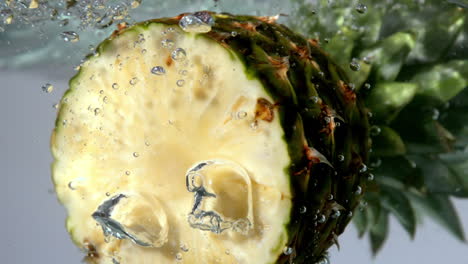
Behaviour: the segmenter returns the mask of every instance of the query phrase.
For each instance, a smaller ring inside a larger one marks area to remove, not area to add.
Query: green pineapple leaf
[[[374,145],[373,143],[372,153],[373,155],[382,157],[404,155],[406,152],[406,148],[404,143],[398,133],[391,128],[387,126],[381,126],[376,129],[380,130],[377,135],[373,137]]]
[[[394,81],[398,75],[409,53],[414,47],[416,37],[414,33],[406,32],[398,32],[381,41],[371,48],[364,51],[362,51],[372,64],[373,70],[373,76],[370,77],[378,81]]]
[[[381,213],[380,214],[376,222],[370,229],[370,235],[371,249],[374,256],[380,251],[382,247],[388,236],[389,230],[389,216],[388,212],[385,211]]]
[[[443,163],[438,156],[431,156],[415,155],[410,158],[417,164],[417,167],[421,170],[421,174],[423,175],[425,184],[425,188],[430,192],[436,194],[455,195],[463,197],[463,193],[460,192],[459,188],[463,188],[460,181],[463,178],[458,176],[447,164],[447,162]]]
[[[359,209],[354,212],[353,218],[353,222],[358,232],[358,236],[361,238],[364,236],[368,229],[369,223],[367,212],[367,210],[363,210]]]
[[[389,186],[382,186],[382,196],[381,200],[382,206],[393,214],[408,233],[413,239],[416,231],[416,218],[414,210],[408,198],[399,190]]]
[[[409,103],[413,98],[417,91],[418,87],[415,83],[393,82],[380,82],[373,88],[372,88],[367,98],[366,99],[366,103],[369,108],[372,109],[372,113],[375,120],[381,121],[386,123],[393,119],[405,105]]]
[[[455,96],[465,88],[468,84],[468,60],[456,60],[446,63],[437,65],[423,71],[413,76],[411,81],[419,84],[420,89],[418,90],[418,94],[430,96],[438,99],[443,102],[446,102]]]
[[[420,209],[422,213],[429,214],[434,220],[451,233],[461,241],[465,241],[465,237],[462,224],[454,206],[451,200],[446,195],[429,193],[423,194],[415,194],[413,193],[409,196],[415,207]]]

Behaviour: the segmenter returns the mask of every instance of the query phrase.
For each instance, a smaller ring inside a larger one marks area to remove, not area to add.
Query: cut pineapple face
[[[53,167],[53,178],[58,196],[68,211],[67,227],[75,243],[90,251],[90,261],[96,263],[251,263],[258,264],[275,262],[288,241],[287,227],[292,207],[289,173],[290,160],[277,108],[267,108],[269,119],[259,119],[258,104],[275,104],[260,82],[248,74],[243,63],[232,51],[205,37],[156,23],[133,27],[101,45],[96,55],[89,58],[70,84],[70,89],[62,100],[57,124],[52,139],[52,149],[55,160]]]

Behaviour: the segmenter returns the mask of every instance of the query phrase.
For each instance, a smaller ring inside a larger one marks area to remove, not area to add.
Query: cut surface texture
[[[245,67],[238,58],[220,45],[213,45],[213,40],[186,33],[177,28],[154,23],[145,28],[136,28],[116,37],[113,41],[101,47],[98,55],[90,58],[70,84],[71,89],[64,98],[53,142],[53,151],[56,158],[53,169],[58,196],[69,211],[68,227],[77,243],[82,244],[86,241],[98,249],[97,263],[111,263],[113,258],[124,263],[173,263],[178,258],[183,263],[273,263],[287,242],[285,226],[289,221],[291,206],[291,194],[287,168],[290,162],[279,118],[270,121],[256,120],[255,113],[259,99],[274,102],[259,81],[248,79]],[[250,225],[243,233],[229,228],[218,234],[190,226],[188,218],[194,204],[194,193],[187,189],[187,171],[199,162],[219,160],[219,165],[196,174],[203,176],[202,183],[206,190],[210,189],[217,197],[204,197],[203,206],[216,211],[226,219],[248,219]],[[142,229],[160,245],[156,247],[141,247],[129,240],[117,240],[110,236],[106,244],[101,225],[97,226],[93,214],[102,203],[118,194],[127,195],[113,209],[126,210],[113,218],[124,225]],[[248,175],[243,176],[239,168]]]

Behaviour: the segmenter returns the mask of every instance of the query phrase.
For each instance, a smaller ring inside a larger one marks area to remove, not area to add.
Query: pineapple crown
[[[354,222],[361,237],[368,232],[373,254],[378,253],[385,241],[389,231],[389,216],[393,214],[412,238],[415,234],[420,211],[431,217],[461,241],[465,241],[464,231],[451,197],[468,198],[468,92],[468,45],[464,44],[468,38],[468,24],[466,4],[458,0],[439,1],[435,0],[417,1],[354,1],[333,1],[319,0],[315,5],[302,0],[295,0],[297,14],[290,17],[311,17],[300,21],[291,19],[290,24],[304,34],[315,36],[330,55],[346,72],[350,78],[350,84],[365,101],[370,113],[372,148],[368,165],[371,173],[368,180],[362,208],[355,213]]]

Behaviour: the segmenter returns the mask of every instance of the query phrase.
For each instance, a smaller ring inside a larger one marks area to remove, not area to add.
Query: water
[[[32,112],[27,116],[20,115],[41,101],[45,101],[50,120],[56,116],[49,108],[63,93],[67,86],[56,81],[70,78],[74,67],[81,64],[81,59],[114,30],[117,23],[125,21],[130,25],[146,18],[175,15],[181,12],[195,10],[202,6],[210,10],[266,15],[285,13],[290,17],[280,17],[281,21],[293,26],[297,22],[297,28],[308,36],[320,38],[322,44],[332,44],[337,40],[333,38],[337,26],[345,26],[356,32],[371,35],[374,24],[370,18],[384,3],[366,5],[353,1],[346,15],[337,23],[329,19],[325,28],[316,27],[312,31],[314,20],[309,17],[320,19],[327,17],[322,8],[313,1],[308,1],[307,9],[302,5],[303,1],[246,1],[241,5],[232,1],[145,1],[80,1],[66,6],[65,0],[49,1],[0,1],[0,73],[3,81],[14,77],[8,76],[12,71],[38,68],[33,74],[24,73],[15,79],[19,84],[26,79],[35,80],[36,84],[27,86],[38,92],[40,86],[46,96],[42,96],[38,102],[26,102],[30,96],[26,95],[15,103],[22,107],[16,111],[5,111],[12,119],[32,123],[38,127],[46,125],[47,136],[30,136],[39,142],[46,142],[53,126],[51,120],[43,121],[44,115],[36,118]],[[166,245],[164,212],[150,196],[121,191],[109,193],[101,193],[103,200],[93,216],[111,243],[117,239],[129,240],[141,247],[159,247]],[[190,175],[194,180],[195,188],[188,192],[200,200],[198,204],[194,203],[190,212],[183,212],[193,228],[216,234],[233,232],[244,234],[254,226],[253,219],[247,211],[244,215],[230,216],[221,211],[223,200],[217,185],[210,183],[210,179],[216,178],[216,166],[223,167],[241,178],[243,186],[251,186],[239,165],[223,161],[224,164],[210,164],[196,170]],[[65,252],[62,248],[66,243],[48,242],[45,249],[40,243],[48,238],[36,230],[29,229],[23,225],[22,229],[16,229],[15,221],[11,221],[8,215],[20,215],[31,211],[23,207],[25,203],[16,203],[21,206],[6,206],[7,225],[17,231],[7,231],[6,242],[13,238],[20,240],[31,250],[40,249],[34,256],[44,262],[51,248],[59,255]],[[212,31],[212,22],[206,14],[191,13],[186,15],[180,24],[182,30],[192,33]],[[346,58],[342,67],[362,75],[369,66],[375,65],[378,59],[366,52],[352,55],[362,59],[362,64],[355,58]],[[27,129],[14,130],[10,128],[24,122],[10,122],[5,117],[7,127],[1,138],[16,143],[7,149],[21,152]],[[158,212],[148,217],[159,223],[155,227],[147,225],[138,219],[130,219],[124,215],[124,211],[130,212],[141,205],[150,212]],[[13,263],[33,263],[23,254],[21,247],[11,244],[12,253],[6,253],[6,261]],[[175,48],[183,49],[172,56],[183,62],[189,47],[176,47],[173,40],[165,39],[159,44],[173,52]],[[138,79],[126,78],[113,85],[116,93],[129,88],[138,89]],[[429,108],[429,119],[443,123],[446,113],[444,107]],[[319,162],[333,166],[324,154],[312,148],[308,151],[310,157]],[[81,180],[73,179],[65,188],[76,196],[81,190]],[[23,157],[20,164],[40,170],[40,166],[29,164],[28,151],[11,157]],[[20,170],[19,166],[8,156],[3,167],[8,171]],[[459,48],[453,50],[447,59],[462,58],[465,49]],[[116,174],[129,180],[139,175],[123,169]],[[251,120],[246,111],[230,113],[233,118]],[[396,4],[389,9],[405,15],[405,8],[397,1],[392,1]],[[375,83],[366,83],[362,86],[356,81],[356,90],[362,87],[370,91],[376,88]],[[53,219],[47,219],[43,225],[62,230],[61,223],[53,224]],[[374,180],[374,175],[361,168],[362,178],[369,181]],[[369,170],[374,171],[383,161],[375,158],[373,163],[369,163]],[[372,137],[380,136],[380,123],[371,128]],[[90,108],[97,116],[108,112],[108,108]],[[462,7],[467,6],[462,0],[447,0],[445,4],[452,3]],[[10,92],[16,93],[21,92],[22,86],[14,83]],[[16,199],[15,194],[7,192],[7,200],[13,204]],[[142,223],[143,233],[132,227],[132,223]],[[341,17],[337,9],[332,9],[329,17]],[[175,259],[182,260],[183,256],[176,251],[171,254]],[[74,124],[76,120],[63,120],[63,126]],[[393,32],[389,30],[377,35],[380,39]],[[150,38],[138,38],[138,43],[149,43]],[[228,36],[239,39],[239,32],[233,31]],[[249,205],[249,191],[241,200]],[[338,210],[331,213],[330,218],[340,217]],[[319,97],[314,96],[310,99],[316,103],[322,102]],[[8,105],[11,96],[5,96],[3,105]],[[317,220],[326,222],[326,215],[319,215]],[[306,206],[298,208],[300,213],[305,214],[307,210]],[[150,64],[144,69],[148,74],[153,72]],[[360,195],[363,191],[358,185],[354,192]],[[329,1],[331,6],[339,6],[339,1]],[[419,1],[422,7],[429,5],[429,1]],[[28,143],[28,149],[34,151],[35,144]],[[15,183],[15,179],[8,178],[8,186]],[[182,91],[191,84],[186,76],[187,80]],[[8,213],[18,207],[18,214]],[[336,159],[344,162],[344,156],[340,155]],[[7,173],[19,178],[23,174]],[[252,122],[252,128],[257,130],[257,123]],[[112,263],[120,263],[119,258],[114,258]],[[189,248],[180,246],[181,253]],[[457,252],[445,254],[451,258]],[[300,10],[311,12],[305,16]],[[142,158],[146,156],[146,152],[140,151]],[[44,183],[52,185],[48,177]],[[66,263],[70,256],[66,256],[62,263]],[[16,136],[15,140],[8,140],[12,135]],[[357,254],[351,253],[347,261]],[[124,155],[132,157],[132,151]],[[42,168],[44,176],[49,172]],[[107,102],[107,97],[102,97],[103,102]],[[34,180],[27,178],[22,183]],[[59,108],[60,104],[54,104],[54,108]],[[35,155],[40,158],[48,155]],[[392,25],[397,29],[401,25]],[[34,237],[42,239],[37,242]],[[175,81],[176,86],[182,83]],[[28,241],[35,242],[31,246]]]

